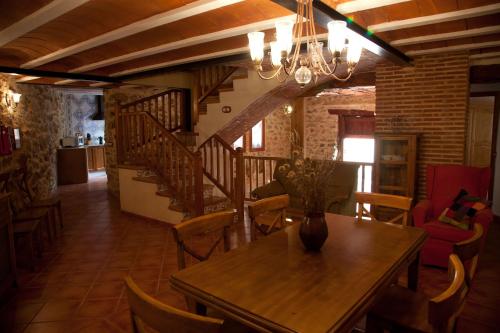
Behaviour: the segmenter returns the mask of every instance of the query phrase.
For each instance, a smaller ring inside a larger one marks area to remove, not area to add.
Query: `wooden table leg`
[[[418,252],[415,258],[410,264],[408,267],[408,288],[414,291],[417,291],[418,285],[418,281],[420,258],[420,252]]]

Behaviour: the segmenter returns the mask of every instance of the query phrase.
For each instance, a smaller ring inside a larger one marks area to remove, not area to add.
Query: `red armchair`
[[[438,221],[438,218],[445,208],[450,206],[461,189],[465,189],[470,195],[486,198],[488,190],[490,177],[490,169],[455,165],[428,165],[427,170],[426,189],[427,199],[419,202],[414,208],[412,213],[415,226],[425,229],[429,236],[421,252],[422,264],[447,267],[449,256],[452,252],[453,244],[466,239],[472,236],[472,231],[464,230]],[[483,244],[487,233],[489,225],[493,219],[491,209],[484,209],[476,214],[473,219],[473,223],[481,223],[484,229]]]

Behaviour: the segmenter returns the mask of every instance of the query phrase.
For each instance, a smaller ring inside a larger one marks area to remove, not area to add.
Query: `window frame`
[[[249,131],[249,150],[250,152],[254,152],[265,151],[265,118],[263,118],[263,119],[253,126]],[[253,148],[253,142],[252,133],[253,127],[254,127],[260,122],[262,122],[262,132],[261,130],[262,138],[262,146],[258,148]]]

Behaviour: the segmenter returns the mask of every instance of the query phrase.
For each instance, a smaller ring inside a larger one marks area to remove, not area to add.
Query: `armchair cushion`
[[[262,199],[279,195],[286,194],[286,192],[283,186],[277,180],[273,180],[267,184],[257,188],[252,191],[252,197],[258,199]]]
[[[430,235],[422,249],[421,256],[423,264],[447,267],[448,263],[448,258],[452,251],[454,244],[471,237],[472,231],[462,229],[440,222],[438,218],[445,208],[449,207],[453,204],[457,194],[463,188],[469,195],[483,199],[487,197],[490,175],[490,169],[457,165],[428,165],[427,170],[426,186],[427,190],[427,199],[418,203],[412,212],[413,220],[416,226],[425,229]],[[493,219],[491,209],[487,208],[478,211],[471,219],[473,223],[479,223],[484,227],[483,244],[490,224]]]
[[[471,219],[475,216],[478,211],[485,209],[488,205],[487,201],[482,200],[478,197],[468,196],[468,192],[463,189],[461,189],[459,193],[453,202],[451,206],[446,208],[441,214],[438,219],[439,221],[455,226],[464,230],[469,230],[471,225]]]

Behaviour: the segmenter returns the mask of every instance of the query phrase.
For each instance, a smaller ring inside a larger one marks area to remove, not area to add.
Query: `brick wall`
[[[427,164],[463,164],[465,156],[466,126],[467,113],[469,94],[469,65],[467,53],[455,53],[420,56],[415,58],[414,66],[408,67],[402,67],[386,64],[377,65],[376,76],[376,131],[382,133],[400,132],[405,133],[421,133],[418,150],[417,173],[417,194],[419,198],[425,197],[425,172]]]

